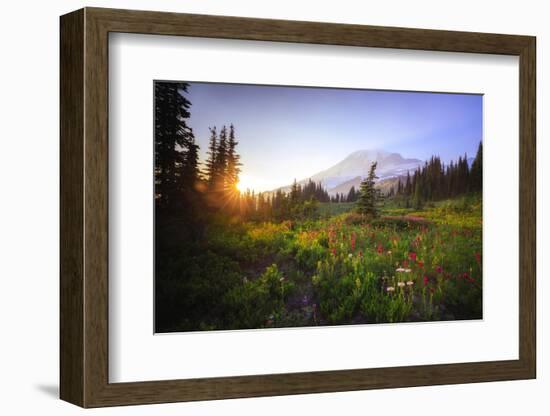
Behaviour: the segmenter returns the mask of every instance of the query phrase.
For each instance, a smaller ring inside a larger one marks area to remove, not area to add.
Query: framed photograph
[[[536,378],[535,287],[535,159],[535,37],[90,8],[88,8],[61,17],[61,398],[83,407],[92,407],[525,379]]]

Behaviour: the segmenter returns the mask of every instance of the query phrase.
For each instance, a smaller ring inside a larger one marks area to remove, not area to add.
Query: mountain
[[[406,175],[407,171],[413,171],[424,163],[422,160],[402,157],[399,153],[392,153],[382,150],[374,149],[376,150],[360,150],[352,153],[340,162],[329,168],[299,182],[304,183],[310,179],[323,185],[331,195],[338,193],[342,193],[347,194],[353,185],[358,190],[360,183],[368,174],[370,167],[373,162],[377,162],[376,174],[380,183],[385,182],[395,182],[388,180]]]

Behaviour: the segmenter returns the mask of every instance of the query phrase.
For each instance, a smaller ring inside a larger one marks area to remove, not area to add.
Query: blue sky
[[[210,127],[234,124],[239,142],[238,149],[243,163],[242,182],[256,190],[269,190],[310,176],[335,164],[354,151],[365,149],[381,149],[399,153],[404,157],[426,159],[433,155],[439,155],[445,163],[465,153],[474,156],[482,136],[482,95],[315,88],[206,83],[191,82],[187,96],[192,104],[189,125],[193,128],[203,161],[206,157]]]

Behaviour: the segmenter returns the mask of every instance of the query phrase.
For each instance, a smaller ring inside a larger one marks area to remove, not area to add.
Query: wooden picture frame
[[[93,407],[327,392],[536,378],[536,277],[535,272],[536,233],[535,64],[536,42],[534,37],[523,36],[275,20],[92,8],[86,8],[61,16],[61,91],[60,95],[61,159],[60,377],[60,395],[62,399],[83,407]],[[108,35],[115,32],[286,42],[510,55],[519,56],[520,178],[519,359],[515,360],[298,373],[123,383],[110,383],[108,377],[108,67]]]

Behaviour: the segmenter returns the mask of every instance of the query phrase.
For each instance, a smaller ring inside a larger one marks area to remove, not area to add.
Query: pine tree
[[[227,136],[227,130],[225,126],[223,126],[219,134],[219,139],[218,146],[216,152],[215,175],[215,182],[214,187],[216,192],[220,193],[224,191],[226,187],[226,183],[227,179],[226,175],[227,173],[227,153],[228,149]]]
[[[377,201],[378,196],[377,191],[375,188],[375,181],[378,177],[376,176],[375,171],[377,166],[377,162],[373,162],[371,165],[368,176],[361,183],[360,190],[360,194],[357,203],[357,208],[359,213],[363,215],[368,217],[373,218],[378,216],[378,212]]]
[[[349,191],[347,197],[347,202],[354,202],[357,200],[357,196],[356,191],[354,186],[352,186]]]
[[[407,171],[407,175],[405,187],[405,195],[410,196],[412,192],[412,186],[411,179],[409,171]]]
[[[294,179],[294,181],[291,187],[290,194],[290,202],[292,206],[294,206],[299,202],[300,196],[300,188],[297,183],[296,179]]]
[[[232,123],[229,130],[229,138],[227,148],[227,186],[231,192],[238,192],[237,187],[239,180],[239,175],[241,171],[240,166],[242,165],[240,162],[240,156],[236,151],[236,147],[238,144],[235,137],[235,129]]]
[[[179,171],[180,175],[179,186],[182,191],[188,198],[192,198],[194,193],[198,187],[199,183],[199,171],[198,167],[199,163],[199,154],[198,156],[199,147],[196,143],[192,130],[189,128],[189,133],[185,138],[183,147],[184,151],[180,154],[182,162]]]
[[[206,162],[206,173],[208,184],[209,189],[212,190],[214,186],[216,174],[217,148],[217,135],[216,126],[209,128],[210,132],[209,146],[207,154],[208,158]]]
[[[413,206],[415,209],[419,209],[422,207],[424,199],[423,195],[424,189],[422,182],[420,179],[420,175],[421,174],[417,175],[417,180],[415,184],[413,198]]]
[[[189,84],[185,83],[156,82],[155,87],[155,200],[159,209],[176,210],[183,207],[188,208],[192,199],[195,197],[194,192],[199,177],[198,160],[198,146],[195,142],[193,131],[187,124],[187,120],[190,116],[191,102],[184,96],[188,91]]]
[[[472,164],[470,172],[470,186],[472,191],[478,192],[482,191],[482,144],[480,141],[478,148],[476,156]]]

